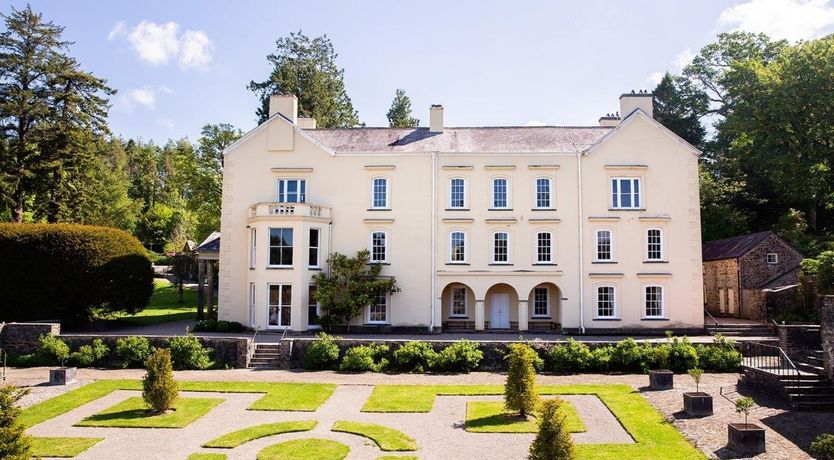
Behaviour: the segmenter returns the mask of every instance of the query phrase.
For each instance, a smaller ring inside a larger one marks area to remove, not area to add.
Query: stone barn
[[[774,310],[779,309],[792,308],[796,298],[797,277],[803,255],[771,230],[703,243],[703,264],[704,294],[705,309],[714,316],[733,317],[766,321]]]

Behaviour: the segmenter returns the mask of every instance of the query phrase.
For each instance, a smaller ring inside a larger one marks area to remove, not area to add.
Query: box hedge
[[[55,319],[70,323],[88,320],[95,313],[135,313],[145,308],[153,290],[153,272],[145,250],[137,239],[123,231],[104,227],[62,224],[0,224],[0,289],[4,294],[4,300],[0,305],[0,321],[25,321]]]

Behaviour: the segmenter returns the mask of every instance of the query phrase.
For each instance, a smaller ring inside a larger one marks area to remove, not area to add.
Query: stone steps
[[[725,336],[742,337],[767,337],[776,335],[772,327],[764,324],[753,324],[749,325],[741,324],[728,324],[724,325],[721,324],[717,325],[705,325],[706,332],[712,335],[720,334]]]
[[[249,361],[248,368],[275,369],[280,368],[279,363],[283,355],[280,344],[255,344],[255,349],[253,354]]]

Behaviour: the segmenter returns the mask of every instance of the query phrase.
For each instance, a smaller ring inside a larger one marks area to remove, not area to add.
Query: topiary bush
[[[144,337],[131,336],[117,339],[115,349],[118,365],[123,368],[144,366],[146,360],[150,355],[152,350],[148,339]]]
[[[504,391],[505,405],[506,410],[517,412],[522,418],[533,412],[538,402],[538,394],[536,388],[535,368],[533,364],[538,355],[529,345],[521,343],[513,343],[508,346],[509,352],[505,358],[508,362],[508,373]]]
[[[829,460],[834,460],[834,434],[819,434],[810,445],[810,449],[812,453],[821,458]]]
[[[70,324],[88,320],[96,313],[136,313],[146,306],[153,290],[151,264],[141,243],[128,233],[113,228],[63,224],[0,224],[0,289],[5,295],[0,307],[0,321],[24,321],[54,319]]]
[[[208,368],[211,364],[210,353],[210,349],[203,347],[198,338],[191,335],[173,337],[168,341],[173,367],[178,370],[183,370],[187,369],[194,370],[200,370]]]
[[[386,357],[389,351],[389,346],[373,343],[366,345],[358,345],[347,350],[343,358],[339,368],[341,371],[354,372],[381,372],[386,368],[389,362]]]
[[[319,332],[316,336],[316,340],[309,345],[302,359],[302,368],[310,370],[321,370],[334,368],[338,362],[339,356],[339,348],[335,341],[340,337],[333,337],[324,332]]]
[[[178,397],[179,385],[173,380],[173,373],[170,350],[166,349],[155,349],[153,353],[147,358],[147,372],[143,379],[143,391],[142,395],[144,400],[154,413],[160,414],[172,408]]]
[[[565,344],[554,345],[551,349],[549,355],[550,369],[555,373],[563,374],[572,373],[578,373],[591,370],[594,364],[593,359],[593,354],[587,345],[570,338],[568,338]]]
[[[51,334],[47,334],[39,336],[39,347],[36,353],[42,362],[54,365],[63,365],[70,355],[70,351],[69,346],[64,343],[60,338]]]
[[[78,350],[70,355],[70,359],[77,367],[90,367],[102,362],[106,358],[110,351],[109,347],[100,339],[94,339],[91,345],[83,345],[78,348]]]
[[[422,341],[409,341],[393,352],[393,364],[399,370],[409,372],[424,373],[429,367],[431,362],[437,359],[437,354],[429,343]]]
[[[478,342],[471,341],[464,339],[460,339],[440,351],[434,358],[430,364],[431,370],[443,372],[461,372],[466,373],[476,370],[478,366],[483,358],[483,352],[479,349],[480,345]]]
[[[696,347],[698,357],[699,367],[708,371],[717,372],[737,372],[740,368],[742,360],[742,355],[735,347],[735,342],[717,333],[713,339],[713,343],[711,346],[701,344]]]
[[[25,428],[20,422],[18,418],[20,414],[21,410],[18,405],[18,401],[30,391],[27,389],[20,389],[10,385],[0,384],[0,459],[9,460],[28,460],[32,457],[31,452],[31,439],[25,432]]]

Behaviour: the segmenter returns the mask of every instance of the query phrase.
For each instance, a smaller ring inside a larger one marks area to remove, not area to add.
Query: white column
[[[518,299],[518,327],[520,331],[524,331],[528,330],[528,319],[529,315],[528,310],[528,300],[524,299],[524,300]]]
[[[475,331],[483,331],[485,328],[485,311],[484,300],[480,300],[476,299],[475,312]]]

